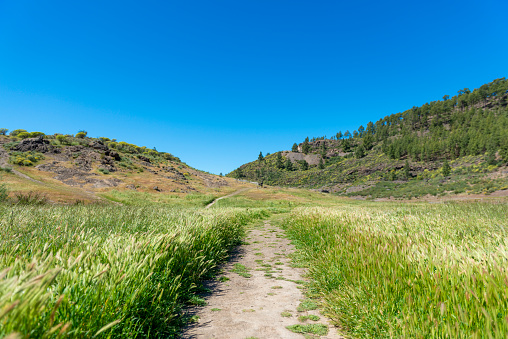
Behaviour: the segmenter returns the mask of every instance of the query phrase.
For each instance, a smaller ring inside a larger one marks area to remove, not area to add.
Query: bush
[[[66,141],[66,136],[62,135],[56,135],[56,140],[57,140],[62,144],[64,144]]]
[[[99,168],[98,171],[104,174],[108,174],[111,172],[107,169],[103,168]]]
[[[17,193],[15,194],[16,198],[16,204],[23,205],[43,205],[47,203],[48,202],[48,198],[43,194],[38,192],[34,192],[33,191],[26,193]]]
[[[44,136],[46,135],[42,132],[33,132],[29,133],[31,138],[34,138],[40,136]]]
[[[4,128],[0,128],[0,135],[6,135],[6,134],[8,131],[8,129]]]
[[[27,132],[26,130],[22,129],[17,129],[10,132],[11,137],[12,136],[16,136],[21,133],[23,132]]]
[[[77,138],[83,139],[84,138],[87,136],[87,132],[83,131],[78,132],[75,136]]]
[[[30,138],[31,137],[30,133],[26,132],[21,132],[16,135],[16,136],[22,139]]]
[[[31,166],[41,160],[45,159],[43,155],[41,153],[33,152],[13,152],[11,157],[10,160],[11,163],[16,164],[22,166]]]

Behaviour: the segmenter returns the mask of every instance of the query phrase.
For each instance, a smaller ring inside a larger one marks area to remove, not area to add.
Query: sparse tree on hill
[[[278,152],[276,158],[276,167],[279,169],[283,169],[284,167],[283,158],[281,152]]]
[[[298,152],[298,146],[295,142],[292,147],[292,152]]]
[[[7,135],[8,129],[4,128],[0,128],[0,135],[4,135],[5,137],[6,133]]]
[[[447,160],[445,158],[445,160],[442,167],[442,173],[445,177],[449,176],[451,172],[451,168]]]
[[[341,131],[339,131],[336,135],[336,139],[338,140],[342,139],[343,135]]]
[[[319,169],[323,169],[325,168],[323,160],[323,158],[321,158],[318,166]]]
[[[355,153],[355,157],[358,158],[363,158],[365,155],[365,150],[363,146],[364,145],[361,145],[356,149]]]
[[[309,138],[307,137],[304,142],[302,146],[302,151],[304,154],[308,154],[310,150]]]
[[[407,180],[410,176],[410,166],[408,160],[406,160],[404,167],[404,175]]]
[[[304,171],[309,169],[309,165],[307,161],[305,160],[300,160],[299,162],[302,170],[304,170]]]
[[[262,152],[260,152],[258,157],[258,161],[260,162],[264,160],[264,158]]]
[[[286,161],[284,166],[286,170],[291,171],[293,171],[293,165],[291,161],[288,156],[288,158],[286,158]]]

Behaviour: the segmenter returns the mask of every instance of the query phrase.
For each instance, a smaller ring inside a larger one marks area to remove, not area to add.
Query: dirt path
[[[244,188],[230,194],[216,199],[206,206],[205,208],[209,208],[215,204],[218,201],[222,199],[223,199],[234,196],[241,193],[251,189],[252,188]]]
[[[288,255],[295,250],[289,240],[285,238],[283,230],[266,223],[250,230],[245,245],[239,247],[225,268],[224,274],[216,281],[210,281],[204,286],[212,290],[209,296],[205,296],[207,305],[190,311],[199,318],[198,322],[186,329],[181,338],[187,339],[202,338],[239,339],[304,338],[304,335],[292,332],[286,326],[297,325],[312,326],[328,333],[320,336],[309,334],[306,338],[342,338],[324,316],[319,313],[312,301],[306,300],[302,292],[304,269],[291,267]],[[308,319],[299,320],[299,316],[313,316],[314,320]]]

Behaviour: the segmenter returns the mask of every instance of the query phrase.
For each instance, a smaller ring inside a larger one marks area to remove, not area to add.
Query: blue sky
[[[226,173],[264,153],[287,149],[307,136],[334,135],[337,131],[354,130],[360,125],[429,101],[441,99],[444,94],[454,95],[461,87],[475,88],[494,79],[508,75],[508,1],[300,1],[296,0],[208,1],[49,1],[0,0],[0,127],[50,133],[75,133],[83,128],[92,136],[105,136],[173,153],[191,166],[214,173]]]

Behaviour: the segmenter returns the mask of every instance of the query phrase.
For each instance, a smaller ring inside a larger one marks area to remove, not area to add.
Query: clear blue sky
[[[51,1],[0,0],[0,127],[50,133],[75,133],[83,128],[92,136],[105,136],[173,153],[191,166],[215,173],[226,173],[264,153],[287,149],[307,136],[334,135],[337,131],[354,130],[360,125],[432,100],[441,99],[444,94],[454,95],[462,87],[474,88],[499,77],[508,76],[508,0],[461,1],[300,1],[296,0],[132,1]]]

